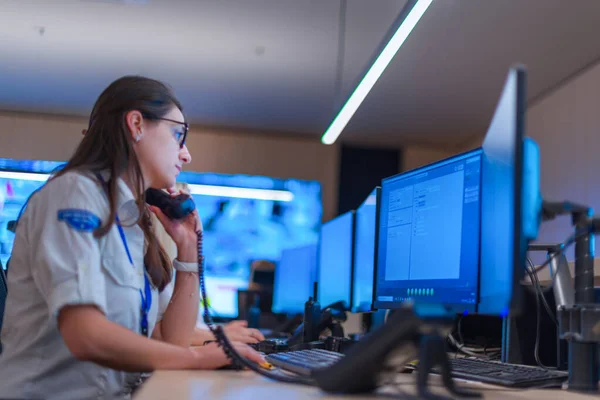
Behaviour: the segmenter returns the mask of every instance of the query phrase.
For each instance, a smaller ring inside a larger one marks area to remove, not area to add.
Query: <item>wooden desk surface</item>
[[[278,383],[262,377],[250,371],[239,372],[233,371],[156,371],[137,392],[133,399],[138,400],[161,399],[228,399],[260,400],[265,399],[296,400],[301,399],[339,399],[343,397],[328,395],[316,388],[296,385]],[[515,390],[480,384],[468,384],[464,382],[458,382],[459,385],[471,388],[479,391],[483,394],[485,399],[528,399],[561,400],[598,398],[598,396],[586,395],[555,389],[533,390]],[[390,399],[389,393],[395,393],[394,398],[414,398],[414,379],[417,374],[398,374],[398,388],[384,388],[379,395],[359,396],[350,396],[352,400],[384,398]],[[437,376],[433,376],[429,379],[432,391],[439,394],[448,395]]]

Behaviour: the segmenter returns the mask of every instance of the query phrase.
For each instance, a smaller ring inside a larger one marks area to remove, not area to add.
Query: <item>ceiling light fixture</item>
[[[432,0],[410,0],[403,10],[399,19],[401,22],[394,34],[392,36],[349,98],[323,135],[321,141],[325,144],[329,145],[335,142],[347,124],[396,54],[420,19],[432,2]],[[408,14],[404,14],[406,9],[410,9]],[[406,15],[404,19],[401,15]]]

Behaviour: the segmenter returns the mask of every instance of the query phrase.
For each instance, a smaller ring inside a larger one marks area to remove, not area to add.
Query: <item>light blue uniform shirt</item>
[[[127,398],[130,384],[136,381],[139,375],[112,370],[90,362],[79,361],[71,354],[57,328],[57,316],[62,307],[69,305],[94,305],[111,321],[135,332],[140,332],[141,306],[140,289],[144,290],[144,234],[136,223],[137,211],[132,193],[121,179],[118,183],[118,214],[124,229],[134,266],[130,264],[122,241],[115,224],[107,235],[97,240],[87,225],[96,216],[104,223],[108,219],[109,209],[108,200],[98,180],[92,175],[70,172],[47,183],[45,187],[32,197],[17,229],[8,277],[8,294],[1,337],[3,352],[0,356],[0,398],[37,398],[52,399]],[[152,289],[152,306],[148,315],[149,333],[153,330],[159,315],[159,298],[157,290]]]

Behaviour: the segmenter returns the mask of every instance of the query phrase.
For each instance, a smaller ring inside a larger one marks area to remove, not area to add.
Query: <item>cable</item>
[[[215,326],[208,310],[208,305],[205,286],[204,271],[204,260],[202,248],[202,242],[203,234],[201,230],[198,234],[198,270],[201,295],[204,307],[203,313],[204,321],[215,338],[218,344],[223,350],[225,354],[232,362],[234,366],[240,368],[240,365],[249,369],[261,375],[276,381],[287,383],[314,385],[314,380],[300,376],[284,376],[269,372],[260,368],[254,363],[239,355],[229,341],[221,326]]]
[[[536,339],[534,347],[534,357],[537,365],[545,369],[552,369],[544,365],[539,358],[539,348],[541,336],[541,312],[540,297],[548,314],[556,326],[559,326],[545,298],[544,293],[538,278],[537,273],[552,262],[557,257],[561,255],[574,243],[583,236],[590,234],[591,230],[590,228],[584,228],[571,235],[564,243],[560,245],[560,250],[555,252],[542,263],[539,267],[534,267],[532,261],[527,257],[527,261],[530,265],[525,268],[536,291],[536,311],[537,315],[536,330]],[[552,276],[552,280],[549,288],[553,288],[557,276],[561,267],[561,263],[558,262],[557,269]]]
[[[535,266],[532,261],[528,256],[525,261],[527,261],[529,270],[532,272],[534,277],[535,277],[535,281],[532,281],[532,284],[537,284],[542,291],[544,292],[548,292],[552,289],[552,285],[549,285],[545,287],[542,287],[538,277],[537,276],[538,271],[537,271]]]
[[[538,272],[550,264],[555,258],[564,253],[567,249],[569,247],[578,239],[591,233],[591,228],[581,229],[578,233],[577,231],[569,237],[566,241],[556,247],[561,249],[555,252],[549,257],[547,258],[545,262],[535,268],[535,272]],[[557,274],[553,275],[552,283],[554,283],[555,277]]]
[[[580,238],[589,234],[590,234],[591,230],[589,226],[574,233],[564,242],[558,246],[560,250],[553,253],[538,267],[534,268],[525,268],[527,273],[530,274],[530,278],[535,288],[539,291],[538,293],[542,298],[543,303],[550,317],[556,326],[558,324],[543,294],[544,293],[536,273],[548,265],[557,257],[561,255],[574,243]],[[551,283],[547,289],[552,288],[554,285],[562,264],[558,262],[557,269],[554,274],[551,274],[552,278]],[[529,258],[527,258],[528,263],[532,266],[534,265]],[[530,271],[530,269],[534,271]]]
[[[462,331],[461,326],[464,315],[460,315],[457,323],[457,327],[458,341],[453,336],[450,340],[452,344],[454,344],[458,351],[466,350],[472,353],[483,353],[487,358],[488,356],[487,352],[490,352],[489,357],[493,357],[497,355],[501,350],[501,348],[487,348],[487,344],[482,348],[466,346],[464,339],[462,335]],[[481,357],[481,354],[473,354],[473,356]],[[454,342],[451,340],[454,339]]]
[[[540,295],[539,292],[536,296],[536,313],[537,317],[536,326],[536,338],[534,348],[534,357],[537,364],[544,369],[548,369],[541,361],[539,357],[539,344],[541,336],[541,316]],[[532,276],[533,276],[533,272],[527,271]]]
[[[494,357],[496,354],[490,355],[489,356],[483,355],[477,352],[477,351],[481,352],[483,350],[480,350],[469,348],[460,343],[454,338],[453,334],[449,334],[448,337],[451,343],[456,347],[458,351],[470,356],[480,358],[486,359],[490,359]],[[501,349],[498,349],[498,353],[499,351]]]
[[[532,283],[535,288],[536,296],[540,297],[543,303],[548,315],[555,325],[558,326],[558,323],[545,297],[544,293],[548,291],[553,287],[549,285],[546,289],[542,288],[541,284],[538,278],[536,273],[527,269],[526,270]],[[533,265],[532,261],[527,256],[527,262],[531,265]]]
[[[542,363],[539,357],[539,350],[541,335],[541,315],[540,296],[545,302],[545,298],[541,292],[536,292],[536,313],[537,317],[536,326],[536,338],[534,348],[534,358],[537,364],[541,367],[548,370],[555,369],[547,366]],[[553,315],[547,310],[548,314],[556,325],[559,326]],[[530,276],[530,279],[534,279],[535,273],[531,271],[527,270],[527,272]],[[531,261],[528,259],[529,263]]]

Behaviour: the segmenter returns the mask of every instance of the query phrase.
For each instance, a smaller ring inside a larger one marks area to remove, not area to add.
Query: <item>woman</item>
[[[144,194],[147,188],[171,188],[188,154],[185,145],[188,126],[183,117],[181,105],[170,90],[161,82],[141,77],[124,77],[114,82],[101,94],[92,110],[88,132],[65,167],[31,198],[19,222],[15,238],[8,284],[9,288],[1,339],[3,350],[0,360],[0,398],[40,398],[73,399],[126,397],[140,373],[157,369],[202,369],[217,368],[228,364],[227,358],[214,343],[194,349],[189,347],[198,311],[197,234],[202,228],[196,212],[181,221],[171,221],[157,209],[145,205]],[[177,246],[177,258],[173,264],[176,274],[173,297],[162,316],[158,315],[158,295],[172,279],[172,266],[152,230],[150,212],[154,213]],[[238,352],[257,362],[263,361],[258,354],[245,345],[235,343]],[[148,337],[160,317],[160,341]]]

